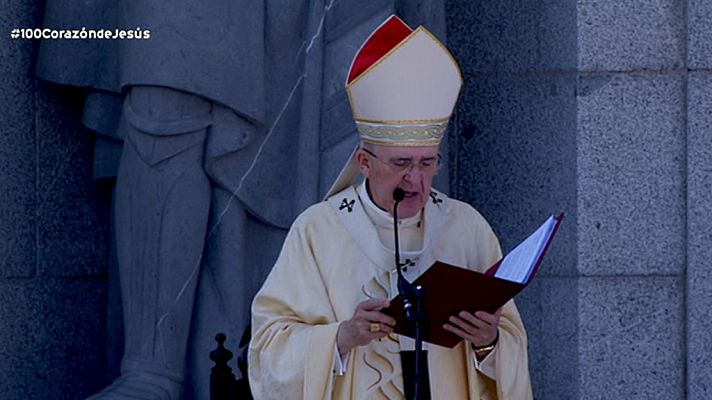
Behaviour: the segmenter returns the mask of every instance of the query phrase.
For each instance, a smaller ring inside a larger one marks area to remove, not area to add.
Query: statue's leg
[[[133,87],[125,102],[123,118],[124,146],[117,181],[115,206],[117,249],[125,332],[125,344],[121,375],[114,383],[96,395],[95,399],[179,399],[182,395],[187,347],[197,279],[202,257],[210,204],[210,181],[203,168],[203,162],[207,130],[211,117],[211,104],[202,98],[166,88],[152,87]]]

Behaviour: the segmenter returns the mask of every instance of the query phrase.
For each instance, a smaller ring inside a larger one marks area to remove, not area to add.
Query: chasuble
[[[350,187],[309,208],[297,218],[289,232],[278,260],[253,302],[253,334],[249,352],[249,377],[255,399],[403,399],[403,386],[399,350],[408,339],[394,335],[354,349],[348,354],[345,375],[335,374],[336,336],[339,323],[352,317],[358,303],[380,293],[390,298],[395,295],[391,287],[394,265],[394,254],[383,242],[355,187]],[[503,308],[499,329],[499,340],[493,353],[496,381],[477,370],[474,352],[468,343],[462,342],[450,349],[430,344],[428,348],[428,366],[432,399],[532,399],[528,367],[526,334],[514,302],[510,301]],[[434,190],[421,215],[420,226],[423,232],[422,248],[404,252],[402,257],[412,261],[407,278],[411,281],[437,260],[481,271],[485,270],[502,257],[499,243],[488,223],[474,208]]]

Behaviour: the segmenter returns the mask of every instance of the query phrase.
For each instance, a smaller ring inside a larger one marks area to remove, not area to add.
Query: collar
[[[359,197],[363,203],[364,207],[364,210],[374,224],[380,228],[384,228],[393,229],[393,216],[389,213],[374,203],[367,189],[367,179],[363,183],[358,186],[357,190]],[[412,217],[401,219],[398,222],[401,228],[416,226],[422,219],[423,212],[422,210]]]
[[[371,221],[367,213],[365,204],[368,197],[360,198],[358,188],[351,186],[330,197],[326,201],[367,257],[377,266],[386,271],[391,271],[393,263],[393,251],[386,248],[380,241],[375,223]],[[438,244],[448,202],[447,196],[433,189],[431,193],[432,199],[426,204],[423,216],[424,237],[423,250],[418,257],[418,264],[417,269],[423,271],[435,261],[431,253],[431,249]],[[391,218],[389,227],[393,226]],[[420,265],[428,266],[421,269]]]

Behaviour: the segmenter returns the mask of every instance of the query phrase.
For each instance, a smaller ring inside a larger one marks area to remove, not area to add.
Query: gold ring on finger
[[[380,332],[381,328],[379,323],[371,323],[370,326],[370,332]]]

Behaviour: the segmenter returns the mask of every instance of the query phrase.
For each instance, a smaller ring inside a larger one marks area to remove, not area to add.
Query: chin
[[[399,205],[399,219],[414,217],[413,216],[417,215],[420,210],[425,206],[419,199],[409,199],[414,201],[405,201]]]

